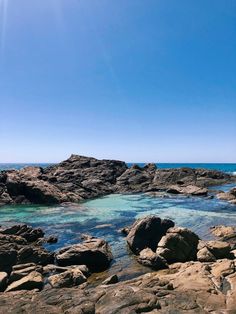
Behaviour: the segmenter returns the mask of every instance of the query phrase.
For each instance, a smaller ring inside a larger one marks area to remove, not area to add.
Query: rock
[[[155,253],[149,248],[146,248],[141,251],[138,257],[138,262],[143,265],[146,266],[151,267],[151,268],[156,270],[168,268],[168,266],[166,260],[162,257]]]
[[[141,251],[146,248],[150,248],[154,251],[156,250],[158,243],[161,239],[166,233],[169,228],[174,226],[174,222],[170,220],[166,219],[162,220],[156,216],[148,216],[137,220],[131,227],[127,237],[127,242],[131,250],[136,254],[137,254]]]
[[[82,265],[86,265],[89,269],[89,270],[93,272],[97,272],[102,271],[108,268],[112,259],[112,255],[111,250],[107,242],[104,240],[96,238],[91,238],[86,240],[79,244],[69,246],[60,250],[56,255],[56,260],[59,266]]]
[[[16,225],[2,229],[0,229],[0,233],[2,234],[9,235],[21,236],[23,238],[28,242],[33,242],[39,239],[40,238],[44,237],[44,232],[39,228],[33,228],[26,225]]]
[[[31,272],[36,271],[40,273],[44,272],[43,271],[43,267],[39,265],[35,265],[34,263],[34,265],[19,269],[16,270],[16,269],[11,272],[9,279],[9,283],[16,281],[17,281],[30,274]],[[21,266],[23,265],[18,265]],[[25,265],[27,265],[26,263]]]
[[[74,268],[63,272],[59,274],[53,275],[48,278],[48,280],[50,284],[53,288],[57,288],[70,287],[77,286],[85,282],[86,282],[86,278],[82,272],[78,269]]]
[[[216,257],[211,253],[207,247],[204,247],[198,251],[197,254],[197,260],[201,262],[212,262],[216,261]]]
[[[172,186],[177,186],[177,193],[181,193],[199,196],[207,194],[206,187],[219,185],[230,182],[235,182],[235,177],[231,175],[218,171],[213,170],[185,168],[175,169],[158,169],[155,164],[149,164],[143,167],[136,165],[128,168],[125,162],[113,160],[100,160],[93,158],[75,155],[71,155],[68,159],[56,165],[45,168],[35,167],[28,167],[18,170],[12,170],[0,172],[0,205],[9,204],[42,204],[75,203],[81,200],[112,193],[143,192],[158,192],[168,190],[173,190]],[[235,196],[233,188],[229,195]],[[235,198],[230,202],[236,202]]]
[[[216,236],[222,238],[224,238],[236,233],[236,228],[232,226],[228,226],[218,225],[219,226],[214,226],[210,228],[211,233]]]
[[[50,264],[54,262],[54,253],[52,252],[47,251],[47,250],[40,246],[23,246],[18,252],[17,262],[18,264],[33,263],[37,264],[44,265]]]
[[[0,272],[0,292],[4,291],[7,285],[8,276],[6,272]]]
[[[235,187],[230,190],[231,191],[225,192],[221,191],[221,192],[217,194],[217,198],[221,200],[228,201],[233,204],[236,204],[236,187]]]
[[[28,290],[37,289],[41,290],[43,287],[43,278],[41,274],[35,271],[31,272],[31,273],[24,277],[19,280],[12,283],[7,287],[6,292],[14,291],[19,290]]]
[[[222,241],[207,241],[206,244],[207,247],[212,254],[218,259],[225,258],[229,257],[229,256],[231,249],[230,244],[227,243]]]
[[[0,271],[5,271],[9,272],[10,271],[12,266],[17,262],[17,251],[14,249],[10,247],[12,246],[5,244],[7,245],[1,245],[0,248]]]
[[[165,236],[164,235],[158,245],[156,252],[158,254],[165,259],[168,263],[181,262],[196,260],[197,254],[197,248],[199,239],[197,235],[188,229],[186,228],[170,228]]]
[[[232,248],[236,248],[236,228],[232,226],[224,226],[220,225],[222,226],[215,226],[211,228],[210,229],[211,233],[216,236],[220,238],[220,240],[227,242],[231,244]]]
[[[103,285],[107,285],[114,284],[118,283],[118,277],[115,273],[115,275],[113,275],[109,277],[102,282]]]
[[[208,189],[192,185],[184,186],[184,187],[181,185],[174,185],[167,189],[168,194],[169,193],[176,194],[182,194],[196,196],[207,196],[208,192]]]
[[[58,238],[54,236],[51,236],[46,239],[47,243],[53,244],[58,242]]]
[[[16,293],[4,293],[0,294],[0,308],[3,313],[18,313],[20,308],[25,314],[38,313],[50,314],[77,313],[121,314],[132,313],[158,313],[162,314],[169,313],[196,313],[200,314],[211,313],[234,313],[236,306],[236,278],[235,267],[232,267],[224,261],[217,261],[213,263],[189,262],[172,264],[168,269],[157,272],[148,273],[131,280],[122,281],[114,285],[100,285],[96,287],[84,287],[80,289],[77,288],[45,289],[39,292],[29,291],[26,294],[23,290]],[[220,278],[223,278],[220,287],[214,283]]]

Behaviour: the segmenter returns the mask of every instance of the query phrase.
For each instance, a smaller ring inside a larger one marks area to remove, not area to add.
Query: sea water
[[[151,214],[166,218],[172,219],[178,226],[188,227],[199,235],[202,239],[208,239],[212,238],[209,228],[218,224],[236,225],[236,206],[223,201],[198,197],[188,197],[178,196],[165,198],[155,197],[144,194],[125,195],[123,194],[114,194],[83,202],[77,205],[65,206],[60,205],[56,206],[22,205],[0,207],[0,224],[5,225],[10,225],[18,223],[25,223],[35,227],[40,227],[46,232],[46,236],[55,235],[58,237],[58,243],[45,246],[51,250],[57,250],[64,246],[80,242],[82,234],[88,234],[106,239],[111,246],[114,257],[111,267],[108,271],[100,275],[100,281],[107,276],[115,273],[119,275],[121,279],[131,278],[137,275],[147,272],[147,269],[137,263],[135,258],[130,252],[128,248],[124,237],[120,232],[120,228],[131,225],[138,218]]]

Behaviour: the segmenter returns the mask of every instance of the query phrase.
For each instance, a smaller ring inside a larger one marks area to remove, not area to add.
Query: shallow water
[[[135,257],[130,254],[126,244],[125,239],[119,232],[119,228],[129,225],[136,219],[150,214],[154,214],[158,215],[162,218],[168,218],[174,220],[177,225],[187,227],[193,230],[201,237],[205,239],[210,238],[209,227],[220,224],[236,225],[236,206],[216,199],[177,197],[164,198],[156,197],[152,197],[144,194],[128,195],[115,194],[84,202],[80,204],[71,206],[39,206],[31,205],[5,206],[0,208],[0,224],[26,223],[36,227],[41,227],[46,233],[46,235],[57,235],[59,239],[58,244],[47,245],[47,249],[54,250],[66,245],[78,242],[80,241],[81,234],[85,233],[104,238],[109,242],[112,248],[114,259],[110,269],[106,272],[99,275],[93,275],[92,280],[97,277],[102,280],[105,276],[116,273],[122,278],[130,278],[147,271],[147,269],[136,262]]]

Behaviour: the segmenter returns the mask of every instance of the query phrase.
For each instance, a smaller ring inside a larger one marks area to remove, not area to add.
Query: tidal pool
[[[147,272],[147,268],[140,265],[136,262],[135,258],[128,250],[125,239],[118,230],[125,226],[127,226],[133,223],[135,219],[151,214],[159,215],[162,218],[168,218],[174,220],[176,225],[187,227],[197,233],[201,238],[206,239],[211,238],[209,231],[209,227],[220,224],[236,225],[236,206],[216,199],[211,199],[195,197],[171,197],[165,198],[149,196],[145,194],[126,195],[114,194],[83,202],[77,205],[65,206],[44,206],[28,205],[6,206],[0,208],[0,224],[5,225],[20,223],[25,223],[35,227],[40,227],[45,231],[46,235],[57,235],[59,240],[57,244],[47,245],[47,249],[55,250],[66,245],[80,242],[81,234],[89,234],[106,239],[111,245],[114,257],[111,267],[108,271],[100,275],[96,274],[96,279],[101,280],[106,276],[117,272],[121,278],[130,278],[142,273]]]

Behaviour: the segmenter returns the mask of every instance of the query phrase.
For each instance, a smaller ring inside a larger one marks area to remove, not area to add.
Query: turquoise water
[[[87,201],[77,205],[69,206],[37,206],[29,205],[5,206],[0,208],[0,224],[26,223],[36,227],[41,227],[45,230],[47,235],[57,235],[60,241],[56,244],[46,246],[51,250],[55,250],[66,245],[76,243],[80,241],[81,234],[85,233],[104,238],[110,243],[115,258],[111,267],[108,271],[108,274],[118,273],[121,278],[130,278],[138,274],[146,272],[146,268],[137,263],[134,256],[130,254],[124,238],[119,231],[119,229],[134,222],[135,219],[151,214],[156,214],[163,218],[168,218],[174,220],[177,225],[190,228],[204,239],[211,238],[209,231],[209,227],[220,224],[236,225],[236,206],[225,202],[214,199],[181,197],[159,198],[149,196],[144,194],[130,195],[123,195],[118,194],[107,196],[92,200]]]
[[[187,227],[193,230],[201,237],[205,239],[211,238],[209,231],[209,227],[220,224],[236,225],[236,206],[216,199],[196,198],[191,198],[175,196],[176,197],[162,198],[152,197],[144,194],[128,195],[123,195],[117,194],[103,197],[78,204],[69,206],[44,206],[26,205],[8,206],[0,207],[0,224],[5,225],[20,223],[25,223],[37,227],[43,228],[47,235],[57,235],[59,240],[57,244],[47,245],[47,249],[56,250],[66,245],[80,242],[81,234],[86,233],[95,236],[105,238],[111,245],[114,257],[111,268],[103,274],[99,275],[101,280],[108,275],[115,273],[122,279],[132,278],[137,275],[147,272],[147,269],[136,262],[135,258],[128,250],[125,239],[118,230],[125,226],[127,226],[133,223],[135,219],[151,214],[158,215],[163,218],[168,218],[174,220],[177,225]],[[172,168],[190,166],[188,167],[201,168],[216,169],[227,172],[236,172],[236,164],[157,164],[161,168]],[[13,168],[18,169],[29,165],[45,167],[50,164],[0,164],[0,169],[9,169]],[[213,188],[226,191],[235,185],[229,184]]]
[[[236,163],[156,163],[157,167],[162,169],[165,168],[178,168],[182,167],[201,168],[212,169],[221,171],[229,173],[235,173],[236,175]],[[37,163],[39,164],[33,163],[14,163],[16,164],[10,163],[0,163],[0,170],[19,169],[20,169],[27,166],[33,166],[46,167],[53,164],[45,163]],[[143,166],[146,164],[144,163],[138,163],[138,165]],[[130,166],[134,163],[127,163],[128,166]]]

